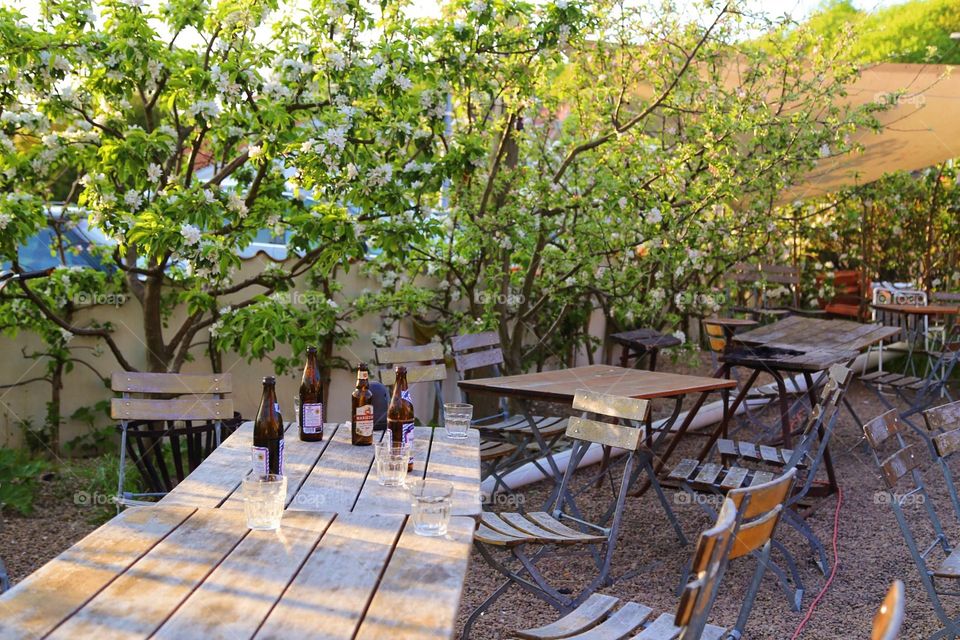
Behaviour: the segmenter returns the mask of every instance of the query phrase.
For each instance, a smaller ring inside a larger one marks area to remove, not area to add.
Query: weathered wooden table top
[[[645,328],[611,334],[609,338],[616,343],[628,346],[637,346],[649,349],[652,348],[667,348],[683,344],[680,339],[672,335],[664,334],[653,329]]]
[[[733,338],[735,342],[747,345],[761,345],[776,348],[800,351],[826,350],[859,351],[899,333],[901,329],[877,324],[863,324],[850,321],[813,318],[798,316],[791,316],[775,323],[738,334]]]
[[[372,446],[355,446],[351,445],[350,424],[327,423],[322,442],[304,442],[298,439],[296,425],[288,425],[285,437],[284,455],[287,480],[287,509],[346,513],[351,512],[410,514],[410,504],[406,492],[399,488],[378,485]],[[478,516],[481,511],[479,445],[479,432],[470,429],[467,439],[448,439],[443,428],[416,427],[415,434],[416,458],[411,476],[451,481],[454,485],[453,510],[454,515]],[[253,424],[247,421],[164,498],[158,504],[243,509],[240,483],[251,467],[250,452]],[[374,432],[375,440],[383,432]]]
[[[735,381],[716,378],[632,369],[608,365],[590,365],[559,370],[461,381],[458,385],[465,390],[565,403],[572,403],[575,393],[581,389],[602,393],[644,399],[662,398],[736,387]]]
[[[924,315],[928,316],[945,315],[960,315],[960,306],[936,305],[937,304],[925,305],[895,304],[872,304],[871,307],[879,310],[910,315]]]
[[[296,638],[447,639],[452,637],[471,550],[474,519],[453,517],[446,538],[416,536],[408,516],[286,510],[279,532],[249,531],[242,510],[158,506],[131,508],[97,529],[0,597],[0,638],[7,640],[38,638],[95,638],[99,640],[160,638],[179,639]]]

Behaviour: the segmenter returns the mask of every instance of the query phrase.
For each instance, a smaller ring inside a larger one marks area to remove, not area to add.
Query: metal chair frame
[[[124,490],[127,453],[134,453],[129,438],[130,427],[149,423],[162,423],[166,426],[153,434],[160,434],[148,449],[143,449],[144,456],[163,442],[162,436],[182,436],[210,430],[211,421],[215,446],[206,450],[207,454],[222,443],[223,420],[234,419],[233,402],[224,396],[231,391],[232,380],[230,374],[198,375],[163,373],[117,372],[112,375],[111,389],[122,396],[111,400],[111,418],[120,421],[121,442],[117,494],[115,498],[118,512],[122,506],[140,506],[154,504],[137,498],[165,496],[167,491],[129,492]],[[178,429],[173,425],[177,422],[185,422],[188,426]],[[191,426],[193,421],[203,422],[198,427]],[[178,475],[184,470],[178,466]]]
[[[574,442],[566,470],[546,514],[554,519],[553,530],[549,531],[527,522],[514,529],[491,530],[482,523],[475,540],[478,551],[491,566],[507,578],[468,618],[462,637],[467,639],[474,624],[494,602],[514,584],[543,600],[563,614],[580,605],[599,588],[612,584],[617,580],[610,576],[612,561],[622,522],[624,504],[628,492],[640,473],[645,471],[681,543],[685,545],[687,541],[653,470],[653,452],[643,445],[643,430],[640,426],[649,414],[649,401],[582,391],[577,391],[573,405],[575,410],[620,421],[621,424],[575,417],[569,420],[565,435]],[[595,444],[609,446],[626,450],[622,479],[601,525],[587,520],[578,506],[570,486],[572,478],[589,447]],[[589,584],[577,594],[569,596],[552,587],[537,568],[537,562],[551,554],[559,544],[587,545],[597,567],[597,574]],[[489,541],[505,538],[511,555],[503,560],[494,555]],[[558,530],[570,532],[562,538],[549,534]],[[527,545],[540,546],[534,553],[527,552]],[[511,559],[520,565],[515,568],[506,565]]]
[[[946,558],[955,550],[944,530],[941,519],[927,490],[921,471],[925,465],[921,449],[917,450],[917,444],[908,444],[904,437],[906,422],[900,419],[894,409],[868,422],[864,427],[865,438],[883,482],[883,488],[909,551],[935,613],[943,628],[929,636],[929,640],[960,637],[960,616],[952,617],[947,613],[942,600],[943,596],[960,596],[960,590],[940,590],[937,585],[935,572],[928,563],[929,555],[939,548]],[[922,506],[920,512],[925,514],[926,523],[935,533],[929,542],[919,543],[904,505],[915,505],[919,502]],[[892,448],[894,452],[889,454],[881,449]],[[885,444],[892,440],[893,446]]]
[[[8,573],[4,564],[2,558],[0,558],[0,594],[1,594],[10,589],[10,581]]]

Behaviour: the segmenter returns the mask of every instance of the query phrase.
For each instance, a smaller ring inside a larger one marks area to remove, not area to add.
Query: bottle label
[[[406,389],[401,391],[401,398],[408,401],[412,403],[412,399],[411,394],[409,389]]]
[[[368,380],[369,376],[368,371],[358,370],[358,380]]]
[[[412,461],[415,457],[414,435],[415,423],[414,421],[401,424],[401,430],[402,436],[401,440],[403,444],[408,446],[410,451],[410,460]],[[392,440],[393,436],[392,432],[389,428],[387,436]]]
[[[284,448],[285,440],[281,438],[278,443],[278,475],[285,475],[285,463]]]
[[[253,446],[251,449],[253,474],[264,475],[269,473],[269,450],[265,447],[259,447]]]
[[[301,405],[302,417],[302,430],[304,434],[313,434],[322,433],[323,425],[323,403],[309,403]]]
[[[374,427],[374,413],[372,404],[358,406],[354,418],[357,434],[361,436],[372,436]]]

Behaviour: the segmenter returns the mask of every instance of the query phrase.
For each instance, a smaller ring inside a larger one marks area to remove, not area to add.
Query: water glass
[[[394,444],[392,440],[385,440],[375,444],[375,462],[379,484],[383,486],[403,486],[406,479],[410,457],[410,449],[408,445],[398,446]]]
[[[287,489],[287,478],[281,475],[273,474],[260,475],[252,474],[242,480],[242,488],[247,526],[254,530],[275,530],[279,528],[285,504]]]
[[[453,489],[452,482],[437,480],[419,480],[411,481],[408,485],[411,501],[411,515],[414,525],[415,534],[425,536],[442,536],[446,534],[451,514]]]
[[[300,399],[298,394],[294,398],[294,415],[293,426],[299,426],[300,420]]]
[[[469,404],[459,403],[444,403],[444,425],[448,439],[466,439],[472,419],[473,406]]]

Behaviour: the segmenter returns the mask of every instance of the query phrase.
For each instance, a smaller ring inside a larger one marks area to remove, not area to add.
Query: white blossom
[[[663,216],[659,208],[654,207],[647,212],[645,216],[645,221],[652,224],[656,224],[662,221]]]
[[[554,5],[560,10],[565,10],[569,5],[569,4],[568,0],[555,0]]]
[[[124,195],[124,203],[133,211],[138,211],[142,204],[142,195],[134,189],[129,189]]]
[[[0,230],[5,230],[13,218],[8,214],[0,213]]]
[[[389,162],[373,169],[368,173],[367,180],[371,186],[384,186],[389,183],[392,178],[393,170],[393,166]]]
[[[379,66],[373,73],[370,78],[370,84],[375,87],[382,83],[386,77],[388,73],[388,68],[385,66]]]
[[[162,173],[162,169],[159,164],[154,163],[150,163],[147,169],[147,177],[150,182],[157,182],[160,178]]]
[[[241,198],[237,193],[231,193],[228,198],[227,208],[236,213],[242,218],[247,214],[248,210],[247,206],[243,198]]]
[[[684,342],[686,342],[686,336],[683,330],[678,330],[672,333],[672,335],[683,343]]]
[[[201,231],[195,225],[185,224],[181,226],[180,233],[187,245],[195,245],[199,243],[201,238]]]
[[[346,68],[346,58],[342,52],[338,51],[333,51],[327,54],[327,58],[332,68],[336,70],[341,71]]]

